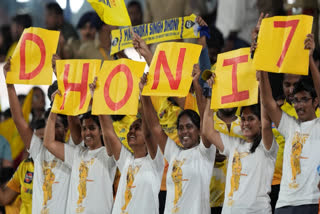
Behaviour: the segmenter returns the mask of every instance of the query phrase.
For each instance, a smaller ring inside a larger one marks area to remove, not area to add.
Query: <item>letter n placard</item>
[[[11,69],[9,73],[8,71],[6,82],[12,84],[20,84],[43,85],[50,85],[52,82],[53,69],[52,68],[52,55],[56,53],[60,33],[57,31],[52,31],[39,28],[32,27],[24,30],[11,59]]]
[[[211,108],[215,109],[224,108],[229,108],[250,105],[257,103],[258,95],[258,83],[256,79],[256,72],[253,66],[252,61],[250,57],[250,48],[244,48],[218,55],[217,63],[215,73],[215,83],[213,86],[212,93]]]
[[[162,43],[158,45],[150,66],[147,84],[146,85],[143,90],[142,95],[155,96],[171,96],[184,97],[188,94],[192,81],[192,76],[191,76],[194,64],[198,63],[199,58],[202,46],[193,44],[185,43],[179,43],[170,42],[166,43]]]

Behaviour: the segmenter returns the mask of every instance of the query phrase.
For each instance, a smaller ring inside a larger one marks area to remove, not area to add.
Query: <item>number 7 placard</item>
[[[302,15],[297,15],[295,16],[279,16],[270,18],[266,18],[262,20],[261,26],[257,42],[258,46],[255,53],[253,62],[257,70],[279,73],[289,73],[303,75],[308,75],[309,54],[309,50],[304,49],[304,41],[306,38],[307,34],[311,33],[313,18],[312,16]]]

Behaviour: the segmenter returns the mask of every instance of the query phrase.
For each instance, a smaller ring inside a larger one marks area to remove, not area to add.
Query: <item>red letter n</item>
[[[221,98],[221,103],[223,104],[240,101],[245,100],[249,98],[249,92],[248,90],[244,91],[238,91],[237,80],[237,64],[241,63],[248,62],[248,55],[245,55],[241,56],[229,59],[225,59],[223,63],[223,66],[228,66],[232,65],[232,93],[231,95],[223,96]]]
[[[80,104],[79,109],[82,109],[85,103],[87,94],[88,81],[89,67],[89,63],[84,63],[83,65],[83,69],[81,83],[69,83],[68,80],[69,72],[70,68],[70,64],[65,64],[65,67],[63,80],[65,91],[62,104],[60,108],[60,110],[63,110],[64,108],[65,100],[67,93],[71,92],[69,91],[80,92]]]
[[[163,69],[169,81],[170,87],[173,90],[177,90],[180,84],[182,72],[183,65],[186,49],[187,48],[181,48],[180,51],[178,60],[177,65],[176,72],[176,76],[175,80],[174,78],[169,67],[167,59],[165,53],[165,51],[160,51],[159,54],[155,69],[154,80],[152,87],[152,89],[157,89],[160,79],[160,69],[162,64],[163,68]]]
[[[28,80],[32,79],[40,73],[45,63],[46,53],[46,51],[45,46],[43,41],[38,35],[30,33],[24,33],[21,41],[20,52],[20,71],[19,78],[22,80]],[[38,66],[30,73],[26,73],[26,41],[29,40],[33,42],[39,47],[41,56],[40,57],[40,62]]]

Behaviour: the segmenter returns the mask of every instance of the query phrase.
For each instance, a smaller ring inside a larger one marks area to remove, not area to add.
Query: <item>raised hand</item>
[[[56,70],[56,60],[60,60],[61,59],[59,55],[55,54],[52,56],[52,65],[53,71],[57,77]]]
[[[313,54],[313,52],[315,48],[314,35],[312,34],[308,34],[307,37],[304,42],[304,49],[308,49],[310,50],[309,55],[310,56],[314,55]]]
[[[251,50],[250,48],[251,53],[254,52],[257,47],[257,40],[258,34],[260,30],[261,24],[263,18],[268,18],[269,16],[269,14],[268,13],[264,15],[264,13],[261,13],[258,21],[256,25],[251,34],[251,39],[252,41],[251,46]]]
[[[192,73],[193,81],[198,81],[200,76],[201,71],[200,70],[199,64],[194,64]]]
[[[135,33],[133,33],[133,45],[136,50],[144,57],[149,65],[150,65],[152,58],[152,54],[149,48],[143,39],[141,39],[139,35]]]
[[[141,76],[139,84],[140,96],[144,87],[147,82],[147,75],[149,74],[144,73],[142,77]]]
[[[93,82],[89,84],[90,92],[92,99],[93,97],[93,95],[96,88],[97,77],[94,77],[94,78]]]
[[[9,57],[3,68],[3,72],[5,79],[7,75],[7,71],[8,73],[11,69],[11,57]]]

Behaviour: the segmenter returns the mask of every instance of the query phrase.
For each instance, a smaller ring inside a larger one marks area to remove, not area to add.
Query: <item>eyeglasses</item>
[[[302,104],[306,104],[309,100],[313,99],[310,97],[302,97],[300,100],[295,98],[292,100],[292,103],[296,105],[297,104],[301,103]]]

